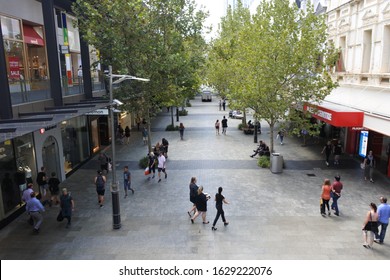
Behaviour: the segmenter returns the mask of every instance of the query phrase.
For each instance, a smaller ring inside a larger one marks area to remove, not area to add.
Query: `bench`
[[[244,134],[254,134],[254,128],[243,128],[242,131],[243,129]]]

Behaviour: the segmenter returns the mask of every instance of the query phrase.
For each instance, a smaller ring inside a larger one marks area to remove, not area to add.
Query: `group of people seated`
[[[261,140],[260,139],[259,144],[256,150],[252,150],[254,151],[254,154],[249,156],[252,157],[252,158],[258,154],[258,155],[263,156],[270,156],[270,151],[268,145],[263,141]]]

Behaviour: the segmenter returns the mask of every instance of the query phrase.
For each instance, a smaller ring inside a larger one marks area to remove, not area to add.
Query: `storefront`
[[[34,182],[36,177],[37,171],[36,166],[33,137],[31,133],[0,143],[0,175],[1,189],[0,196],[1,194],[0,205],[0,221],[1,221],[8,217],[16,211],[20,209],[24,204],[21,199],[22,193],[26,187],[26,183]]]
[[[82,163],[88,159],[90,155],[89,132],[88,133],[87,116],[81,116],[62,122],[61,125],[61,134],[63,146],[64,167],[65,173],[68,174]]]
[[[49,93],[49,82],[46,51],[43,33],[43,27],[40,25],[33,25],[25,23],[20,19],[9,17],[4,15],[0,15],[1,25],[4,41],[5,55],[7,64],[6,67],[9,80],[9,86],[11,94],[12,105],[33,101],[46,99],[50,98]]]

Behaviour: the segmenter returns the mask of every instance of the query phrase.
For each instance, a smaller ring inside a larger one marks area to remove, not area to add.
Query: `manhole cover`
[[[306,175],[310,177],[315,177],[317,175],[310,173]]]

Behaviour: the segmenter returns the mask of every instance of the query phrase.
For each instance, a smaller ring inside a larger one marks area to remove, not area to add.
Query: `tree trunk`
[[[149,154],[152,150],[151,137],[151,125],[150,116],[149,109],[148,107],[147,114],[147,122],[148,138],[148,148]]]
[[[179,122],[179,107],[176,107],[176,121]]]
[[[174,118],[173,111],[173,107],[172,105],[170,109],[171,113],[171,125],[174,126]]]

